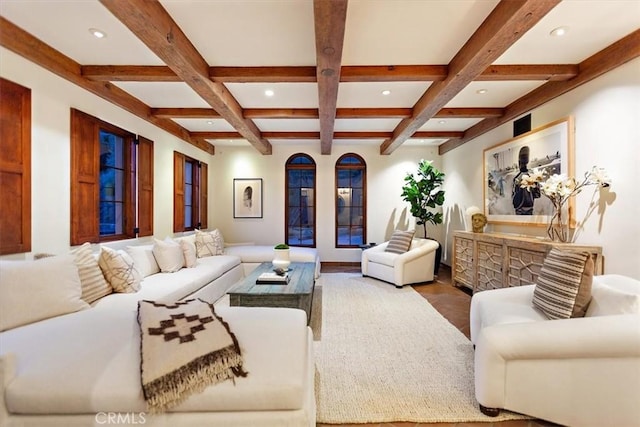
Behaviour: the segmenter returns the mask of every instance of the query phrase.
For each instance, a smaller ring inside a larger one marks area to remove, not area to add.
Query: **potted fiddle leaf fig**
[[[402,188],[402,195],[403,200],[409,202],[411,214],[416,218],[416,225],[423,225],[424,237],[428,239],[427,232],[427,223],[437,225],[443,223],[443,217],[442,212],[436,211],[438,207],[442,206],[445,200],[445,192],[441,188],[444,181],[445,174],[433,166],[432,161],[422,159],[418,165],[418,169],[416,173],[407,173],[404,179],[405,184]],[[436,255],[435,266],[435,273],[437,274],[440,262],[441,254],[441,245],[439,245]]]

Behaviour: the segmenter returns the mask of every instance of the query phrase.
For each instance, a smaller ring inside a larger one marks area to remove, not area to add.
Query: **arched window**
[[[285,242],[290,245],[316,247],[316,173],[316,165],[314,160],[308,155],[300,153],[291,156],[286,162],[285,187],[286,185],[285,206]]]
[[[336,247],[340,248],[357,247],[365,243],[366,237],[366,163],[358,154],[348,153],[338,159],[335,167],[336,181],[336,228],[335,232],[336,238]]]

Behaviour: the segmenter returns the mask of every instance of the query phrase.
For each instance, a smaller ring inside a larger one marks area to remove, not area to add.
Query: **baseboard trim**
[[[360,267],[362,263],[358,262],[346,262],[326,261],[321,261],[321,267],[325,267],[323,266],[330,267]]]

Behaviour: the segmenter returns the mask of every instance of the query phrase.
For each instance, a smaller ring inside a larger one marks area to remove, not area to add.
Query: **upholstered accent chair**
[[[621,275],[593,276],[590,301],[584,317],[572,317],[552,320],[532,304],[536,285],[530,285],[483,291],[473,295],[470,311],[470,339],[475,345],[475,394],[481,410],[488,415],[496,415],[504,409],[569,426],[631,426],[640,424],[640,281]]]
[[[411,284],[434,281],[434,271],[435,253],[439,246],[438,242],[430,239],[413,238],[407,251],[402,253],[387,251],[389,241],[362,251],[361,267],[363,276],[369,276],[393,284],[398,288]]]

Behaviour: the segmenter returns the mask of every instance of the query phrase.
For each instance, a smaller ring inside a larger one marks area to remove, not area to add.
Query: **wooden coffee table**
[[[272,262],[266,262],[261,264],[240,282],[228,291],[231,306],[260,307],[275,307],[298,308],[306,311],[308,323],[311,315],[313,293],[315,284],[315,263],[291,263],[289,270],[290,280],[288,284],[256,284],[256,280],[261,273],[273,271]]]

